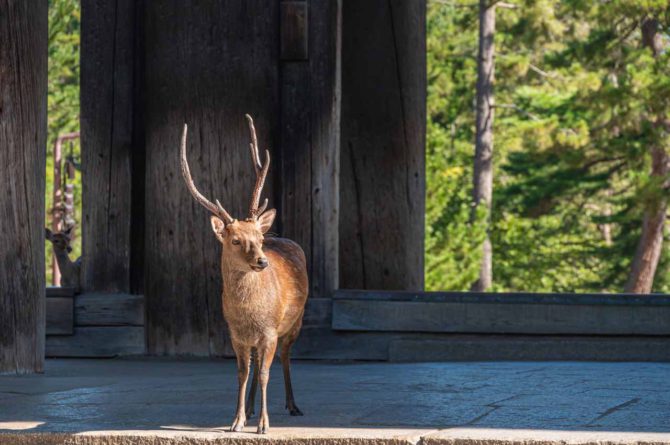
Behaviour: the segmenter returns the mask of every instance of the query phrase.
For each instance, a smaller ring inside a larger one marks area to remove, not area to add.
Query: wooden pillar
[[[195,183],[201,192],[212,200],[217,199],[236,217],[245,217],[255,179],[248,148],[249,135],[244,113],[253,115],[261,149],[269,148],[273,159],[264,194],[273,206],[273,182],[278,166],[277,145],[278,109],[278,4],[261,0],[200,1],[196,6],[187,2],[155,0],[146,3],[144,57],[146,167],[145,224],[145,292],[148,350],[150,354],[220,355],[226,352],[225,333],[221,302],[220,245],[212,232],[207,211],[194,201],[186,188],[179,169],[179,144],[183,123],[189,124],[188,157]]]
[[[281,205],[280,214],[282,235],[299,243],[306,252],[310,274],[310,297],[329,297],[332,291],[338,287],[338,237],[340,94],[340,56],[341,0],[312,0],[308,1],[282,1],[280,30],[281,66],[281,170],[280,177]]]
[[[342,120],[340,201],[340,288],[399,290],[419,290],[423,288],[424,278],[423,262],[424,248],[426,88],[425,0],[408,1],[404,0],[344,0],[342,40]]]
[[[10,0],[3,3],[0,19],[0,175],[3,179],[3,189],[0,195],[0,241],[1,248],[0,269],[0,373],[42,372],[44,361],[45,322],[45,301],[44,214],[46,133],[48,4],[46,0]]]
[[[82,0],[81,57],[81,124],[83,203],[83,266],[82,289],[89,291],[129,292],[130,286],[132,181],[132,158],[134,107],[134,79],[135,18],[136,8],[133,0],[114,0],[102,2],[91,0]]]

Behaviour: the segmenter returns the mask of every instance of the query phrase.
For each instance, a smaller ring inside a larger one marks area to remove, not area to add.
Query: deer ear
[[[47,240],[51,240],[52,238],[52,232],[49,228],[45,228],[45,237]]]
[[[276,209],[271,209],[266,211],[258,217],[257,221],[259,225],[260,229],[262,233],[266,233],[271,227],[276,215]]]
[[[212,229],[218,239],[222,242],[223,242],[225,228],[225,224],[221,219],[217,217],[212,215],[210,218]]]
[[[72,231],[73,227],[74,226],[70,226],[68,227],[67,228],[67,229],[63,231],[63,233],[69,236]]]

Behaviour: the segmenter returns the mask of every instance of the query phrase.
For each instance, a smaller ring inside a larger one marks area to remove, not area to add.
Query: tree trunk
[[[494,62],[495,6],[489,4],[490,0],[480,0],[479,7],[480,28],[479,35],[478,74],[476,97],[477,106],[476,113],[476,133],[473,184],[473,199],[475,206],[473,213],[473,221],[476,209],[480,205],[486,206],[490,216],[491,207],[493,172],[493,137],[494,103],[493,85],[494,79]],[[471,291],[485,291],[492,285],[492,247],[488,233],[482,247],[482,257],[480,268],[479,278],[472,286]]]
[[[648,205],[644,216],[641,236],[637,246],[629,277],[625,287],[625,292],[636,293],[650,293],[652,290],[654,278],[662,249],[664,228],[668,203],[665,194],[661,194],[658,199]],[[661,52],[662,40],[658,30],[658,20],[649,17],[642,24],[642,37],[643,45],[651,50],[656,58]],[[670,157],[664,147],[656,146],[651,148],[652,166],[651,177],[662,179],[668,176]],[[663,122],[664,116],[658,116],[659,124]]]
[[[0,176],[4,182],[0,196],[0,319],[0,373],[42,372],[44,361],[45,321],[45,242],[44,238],[45,176],[47,81],[47,27],[48,1],[7,0],[3,3],[0,19]]]

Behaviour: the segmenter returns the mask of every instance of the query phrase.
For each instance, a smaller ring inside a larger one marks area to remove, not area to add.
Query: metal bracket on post
[[[280,59],[284,61],[301,61],[308,60],[308,1],[282,1],[280,4]]]

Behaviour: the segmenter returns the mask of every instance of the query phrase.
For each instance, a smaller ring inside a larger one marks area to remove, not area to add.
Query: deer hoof
[[[267,418],[268,417],[265,417],[261,416],[257,430],[257,434],[266,434],[269,430],[269,422]]]
[[[230,429],[230,432],[242,432],[246,424],[246,419],[244,418],[240,418],[240,416],[236,417]]]
[[[303,416],[303,414],[300,409],[296,406],[293,407],[288,409],[291,416]]]

